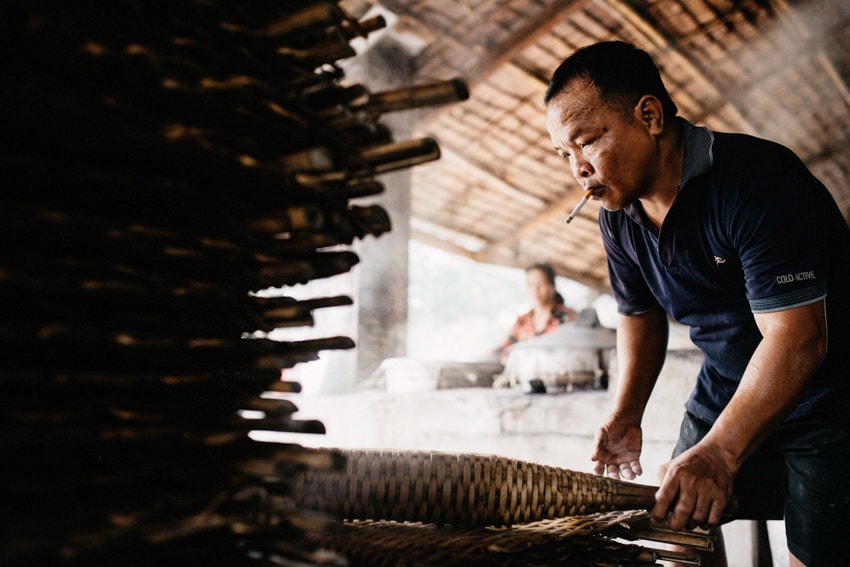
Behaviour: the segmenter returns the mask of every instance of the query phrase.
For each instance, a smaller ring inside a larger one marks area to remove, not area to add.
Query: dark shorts
[[[789,550],[809,567],[850,565],[850,448],[850,435],[846,426],[806,417],[781,425],[744,464],[734,480],[734,492],[738,499],[738,518],[759,520],[784,519]],[[702,439],[710,429],[710,425],[687,412],[682,423],[679,440],[673,454],[674,458]]]

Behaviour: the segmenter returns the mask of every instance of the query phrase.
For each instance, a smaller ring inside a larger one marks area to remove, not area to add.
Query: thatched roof
[[[524,267],[535,261],[552,261],[560,274],[605,291],[607,274],[596,222],[597,204],[589,204],[571,225],[563,221],[582,195],[563,161],[552,150],[543,123],[542,96],[551,72],[575,48],[600,40],[623,39],[651,52],[683,117],[718,130],[748,132],[791,146],[833,192],[847,218],[850,214],[850,2],[831,0],[792,2],[784,0],[658,0],[643,2],[631,0],[381,0],[380,5],[399,18],[389,29],[410,52],[414,83],[461,77],[470,85],[470,100],[424,113],[417,126],[418,133],[438,139],[443,154],[439,162],[415,168],[412,201],[412,236],[416,239],[480,261]],[[377,7],[377,0],[344,0],[341,5],[357,16]]]

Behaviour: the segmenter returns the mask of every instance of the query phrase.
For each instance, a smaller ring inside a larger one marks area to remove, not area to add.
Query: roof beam
[[[411,239],[416,241],[458,256],[464,257],[471,260],[475,260],[476,253],[425,231],[417,229],[411,229],[410,235]]]
[[[482,258],[470,256],[466,253],[455,251],[451,244],[430,235],[419,233],[413,233],[412,238],[416,241],[434,248],[460,256],[476,262],[521,269],[525,269],[529,265],[541,261],[541,258],[534,257],[516,256],[507,257],[503,255]],[[549,261],[557,271],[558,275],[586,286],[600,293],[610,293],[610,289],[607,283],[600,283],[600,279],[575,271],[565,264]]]
[[[517,242],[544,223],[548,223],[555,217],[563,214],[572,203],[574,205],[577,201],[574,195],[570,193],[570,196],[561,199],[551,204],[538,214],[523,224],[513,232],[493,243],[483,250],[478,253],[484,257],[489,254],[493,249],[507,247]]]
[[[483,259],[477,258],[472,259],[478,262],[524,269],[530,265],[542,261],[546,261],[554,267],[558,275],[565,278],[579,283],[601,293],[610,293],[610,289],[607,283],[607,279],[603,282],[598,278],[576,270],[568,264],[560,262],[556,259],[524,256],[520,254],[518,255],[509,255],[500,254],[489,256]]]
[[[473,170],[475,176],[480,176],[482,181],[486,183],[488,188],[492,188],[511,200],[519,202],[529,207],[538,208],[545,205],[545,201],[533,195],[531,195],[515,187],[496,175],[484,164],[460,151],[456,148],[450,147],[442,141],[440,147],[443,159],[447,162],[459,162],[461,165]]]
[[[553,0],[548,4],[534,17],[528,19],[517,32],[511,36],[511,40],[500,45],[498,49],[488,51],[486,56],[482,57],[478,66],[482,70],[477,76],[470,79],[470,85],[472,86],[485,80],[501,66],[512,58],[520,51],[551,30],[565,15],[582,7],[586,3],[582,0]]]
[[[520,28],[510,35],[510,39],[493,49],[488,49],[480,57],[473,68],[480,70],[475,76],[465,77],[470,87],[485,80],[503,64],[513,58],[515,54],[546,33],[561,21],[564,15],[581,8],[587,0],[551,0],[537,14],[526,19]],[[409,0],[382,0],[381,4],[386,8],[399,15],[413,16],[410,9]],[[475,46],[466,45],[454,38],[444,38],[444,40],[454,40],[469,49]],[[442,33],[434,32],[438,37]],[[416,20],[421,24],[421,20]]]
[[[523,269],[534,262],[540,261],[542,258],[531,258],[515,252],[506,253],[504,248],[490,248],[480,251],[472,251],[436,234],[436,232],[443,232],[463,237],[464,235],[453,229],[443,227],[426,222],[425,226],[434,230],[434,232],[413,227],[410,234],[411,239],[429,246],[476,262],[499,265]],[[572,266],[555,260],[549,260],[555,267],[559,275],[587,286],[602,293],[610,292],[606,283],[600,283],[598,278],[589,275],[576,269]]]

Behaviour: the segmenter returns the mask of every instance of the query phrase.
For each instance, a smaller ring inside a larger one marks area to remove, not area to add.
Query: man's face
[[[546,126],[556,151],[568,160],[573,175],[585,190],[593,189],[593,198],[600,201],[601,205],[608,210],[617,210],[631,204],[646,194],[651,187],[658,167],[657,140],[645,122],[640,120],[640,113],[637,107],[627,115],[623,110],[606,103],[595,88],[586,79],[575,79],[547,104]]]

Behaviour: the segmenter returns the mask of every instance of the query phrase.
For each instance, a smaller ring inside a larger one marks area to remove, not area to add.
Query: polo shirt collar
[[[681,117],[675,117],[681,126],[684,140],[684,150],[682,174],[679,185],[679,191],[691,180],[709,171],[713,162],[713,155],[712,148],[714,140],[713,132],[704,127],[698,127]],[[643,216],[642,209],[637,202],[623,209],[627,215],[640,225],[648,225]]]
[[[683,187],[691,180],[709,171],[713,162],[712,146],[714,141],[713,133],[705,127],[699,127],[695,126],[683,118],[677,118],[681,125],[684,138],[684,154],[682,174],[679,187]]]

